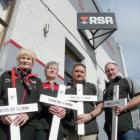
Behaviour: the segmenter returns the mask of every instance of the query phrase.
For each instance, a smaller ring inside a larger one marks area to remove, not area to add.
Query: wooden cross
[[[49,104],[58,106],[71,109],[78,110],[78,108],[77,103],[72,102],[68,101],[65,100],[63,96],[64,96],[66,87],[65,85],[59,85],[58,95],[57,98],[53,97],[52,97],[45,95],[42,94],[40,97],[40,102],[46,103]],[[61,119],[55,115],[53,115],[52,123],[49,137],[49,140],[57,140],[59,127],[60,123],[60,121]]]
[[[78,105],[78,113],[77,114],[79,115],[84,114],[84,106],[83,102],[86,102],[84,101],[88,102],[92,102],[97,101],[97,96],[93,95],[83,95],[83,85],[81,84],[77,84],[77,95],[65,95],[65,99],[68,100],[72,101],[76,101]],[[85,135],[84,123],[82,124],[78,124],[78,135]]]
[[[17,97],[16,88],[8,88],[8,99],[9,105],[7,106],[0,106],[0,115],[7,115],[11,114],[11,119],[13,119],[17,116],[15,115],[19,113],[31,112],[38,111],[38,108],[37,103],[27,104],[17,105]],[[19,125],[17,126],[12,123],[10,126],[10,128],[11,140],[20,140],[20,130]]]
[[[119,99],[119,86],[117,85],[115,85],[113,91],[113,100],[105,101],[104,102],[104,107],[109,107],[120,106],[128,104],[127,103],[127,98]],[[117,140],[118,126],[118,114],[117,116],[113,108],[112,115],[112,127],[111,140]]]

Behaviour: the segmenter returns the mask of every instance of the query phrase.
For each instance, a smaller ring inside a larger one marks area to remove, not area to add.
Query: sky
[[[118,28],[117,30],[114,34],[114,37],[116,41],[120,44],[124,51],[125,56],[125,60],[128,73],[128,76],[135,80],[140,86],[140,0],[97,0],[101,6],[103,12],[107,12],[109,8],[110,11],[115,13]]]

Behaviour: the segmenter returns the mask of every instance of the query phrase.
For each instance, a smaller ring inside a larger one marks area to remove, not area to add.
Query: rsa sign
[[[101,29],[106,30],[113,29],[117,29],[116,19],[115,18],[115,14],[113,13],[78,13],[77,16],[77,28],[83,30],[94,30]]]

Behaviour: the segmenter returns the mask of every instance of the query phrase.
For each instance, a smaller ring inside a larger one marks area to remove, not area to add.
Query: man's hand
[[[126,111],[127,107],[126,109],[126,106],[118,106],[114,108],[115,110],[116,115],[120,115],[121,113]]]
[[[85,113],[87,114],[78,115],[77,117],[77,121],[75,121],[79,124],[80,124],[90,121],[92,119],[92,115],[91,117],[90,113]]]

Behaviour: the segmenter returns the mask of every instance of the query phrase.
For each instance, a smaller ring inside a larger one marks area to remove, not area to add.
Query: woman
[[[42,89],[42,84],[40,79],[35,76],[37,75],[32,74],[31,71],[32,68],[36,59],[36,56],[32,51],[24,49],[21,49],[18,54],[17,57],[17,64],[18,66],[13,68],[11,71],[7,71],[2,74],[0,78],[0,99],[1,99],[0,103],[3,107],[3,105],[8,105],[8,95],[9,93],[7,91],[8,88],[15,87],[17,90],[17,100],[18,104],[22,104],[35,103],[38,101],[40,93],[41,93]],[[13,120],[10,116],[10,115],[1,116],[1,122],[0,126],[1,126],[0,130],[1,140],[9,140],[10,133],[9,132],[9,125],[12,123],[16,124],[14,125],[19,125],[21,129],[21,140],[34,140],[35,134],[36,129],[39,125],[36,112],[32,112],[28,113],[23,113],[17,114],[15,118]]]
[[[45,67],[45,71],[44,71],[46,78],[45,82],[43,84],[44,92],[42,93],[48,96],[50,96],[57,97],[57,93],[58,93],[59,86],[56,82],[57,74],[58,76],[59,64],[57,62],[51,61],[47,63]],[[44,123],[44,129],[46,129],[47,135],[47,139],[48,139],[51,127],[52,119],[53,115],[57,115],[60,119],[64,118],[66,114],[66,110],[63,108],[58,106],[50,105],[43,104],[43,109],[40,115],[41,115],[41,120],[43,125]],[[58,136],[58,140],[63,140],[64,134],[65,131],[63,126],[62,125],[61,123],[59,130]]]

